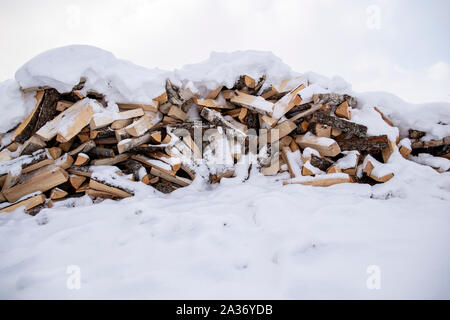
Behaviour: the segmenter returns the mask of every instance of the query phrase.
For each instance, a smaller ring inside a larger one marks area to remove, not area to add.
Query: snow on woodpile
[[[321,186],[350,183],[395,185],[404,180],[412,161],[435,168],[435,172],[444,173],[449,170],[450,105],[442,103],[415,105],[406,103],[392,95],[379,93],[354,94],[349,84],[339,77],[329,79],[311,72],[297,73],[270,52],[244,51],[229,53],[214,53],[205,61],[173,71],[144,68],[116,58],[109,52],[91,46],[69,46],[44,52],[32,59],[17,71],[15,79],[0,84],[0,108],[4,111],[6,121],[1,122],[2,140],[0,154],[2,211],[12,211],[21,206],[35,213],[42,207],[53,207],[55,203],[86,195],[94,199],[119,199],[143,195],[146,191],[168,193],[203,181],[214,185],[248,172],[241,181],[248,181],[250,168],[255,167],[265,176],[274,176],[285,185],[294,184]]]

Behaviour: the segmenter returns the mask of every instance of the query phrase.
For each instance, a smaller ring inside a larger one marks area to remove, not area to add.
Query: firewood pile
[[[119,199],[133,196],[133,190],[95,177],[92,173],[101,166],[115,166],[118,175],[136,183],[142,183],[165,193],[190,185],[197,174],[196,169],[202,161],[223,153],[220,141],[227,143],[229,164],[209,171],[209,183],[217,183],[234,175],[233,165],[251,152],[257,156],[258,167],[265,176],[287,171],[291,179],[285,180],[284,184],[294,183],[317,186],[328,186],[338,183],[350,182],[375,184],[388,181],[395,174],[383,167],[396,148],[407,159],[410,153],[424,152],[449,158],[449,137],[438,141],[421,141],[426,132],[411,129],[409,137],[399,141],[390,141],[386,135],[368,136],[366,126],[352,122],[351,110],[358,104],[354,97],[332,93],[314,95],[308,99],[302,98],[301,93],[309,84],[303,79],[292,79],[262,90],[266,78],[254,79],[246,75],[240,77],[233,88],[220,87],[204,96],[179,87],[167,80],[164,93],[145,104],[116,102],[120,112],[109,111],[103,94],[96,92],[81,93],[84,85],[83,81],[66,94],[47,87],[25,89],[26,92],[35,92],[36,106],[21,124],[1,137],[10,139],[0,152],[0,212],[9,212],[23,205],[28,213],[35,214],[44,207],[52,207],[57,201],[87,195],[94,199]],[[194,120],[190,110],[193,106],[201,117]],[[394,126],[376,106],[375,109],[389,125]]]

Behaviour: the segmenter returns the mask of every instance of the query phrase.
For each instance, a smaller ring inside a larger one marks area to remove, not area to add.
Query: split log
[[[141,163],[135,160],[128,159],[124,164],[124,166],[127,170],[126,171],[127,173],[131,173],[133,175],[134,181],[140,181],[145,177],[141,176],[142,171],[143,172],[147,173],[146,172],[145,168],[143,167]]]
[[[122,120],[117,120],[113,122],[110,126],[110,128],[115,130],[124,128],[133,123],[133,119],[120,119]]]
[[[181,186],[184,187],[189,185],[193,182],[189,179],[185,178],[174,175],[172,175],[168,174],[165,170],[163,171],[156,167],[152,167],[150,172],[152,175],[157,176],[161,178]]]
[[[296,143],[303,149],[309,147],[315,149],[319,152],[321,156],[326,156],[333,157],[340,153],[341,151],[340,147],[337,142],[332,139],[328,138],[320,138],[308,133],[304,135],[297,135],[295,138]]]
[[[279,119],[294,107],[300,104],[302,100],[300,96],[298,94],[299,91],[305,88],[305,84],[301,84],[291,91],[273,105],[273,111],[270,115],[274,118]]]
[[[25,120],[25,121],[20,124],[13,134],[13,141],[16,141],[22,143],[28,139],[45,125],[53,118],[56,113],[56,103],[60,96],[58,92],[54,89],[45,89],[47,90],[37,92],[36,95],[37,102],[35,107]]]
[[[146,104],[141,104],[123,103],[117,103],[118,106],[120,110],[132,110],[140,108],[141,109],[144,111],[156,112],[158,111],[157,104],[156,102],[156,105]]]
[[[68,194],[67,192],[63,190],[58,188],[55,188],[51,190],[50,195],[50,199],[54,200],[59,199],[61,199],[67,196]]]
[[[120,141],[117,145],[118,152],[121,154],[134,148],[145,143],[148,143],[151,139],[151,134],[148,133],[144,135],[143,136],[132,139],[125,139]]]
[[[356,107],[357,102],[355,98],[350,96],[346,94],[340,95],[342,94],[330,93],[327,93],[323,94],[317,94],[313,95],[313,100],[315,104],[327,104],[333,107],[333,106],[337,106],[341,104],[345,101],[347,102],[349,106],[353,108]]]
[[[313,121],[314,121],[331,126],[332,128],[336,128],[349,135],[353,135],[361,138],[366,136],[367,132],[367,127],[362,125],[347,121],[336,117],[330,116],[322,112],[318,112],[313,115]]]
[[[75,103],[71,101],[69,101],[61,100],[57,102],[56,107],[56,111],[61,112],[65,111],[67,109],[73,105]]]
[[[15,210],[20,207],[26,207],[23,209],[27,210],[31,209],[45,202],[45,196],[44,194],[40,194],[27,199],[26,199],[2,208],[0,209],[0,213],[5,212],[11,212]]]
[[[73,166],[68,169],[68,171],[69,173],[75,175],[86,177],[91,177],[92,173],[90,166],[80,166],[82,167],[77,166]]]
[[[185,121],[189,119],[189,118],[188,114],[187,114],[179,108],[175,106],[173,106],[169,109],[168,116],[170,116],[180,120]]]
[[[311,159],[310,161],[311,165],[323,171],[327,171],[327,169],[333,165],[333,161],[323,157],[319,157],[313,154],[311,155]]]
[[[90,130],[90,139],[98,139],[114,137],[115,135],[115,131],[108,127],[104,128],[102,128],[94,130]]]
[[[271,115],[273,111],[274,105],[272,102],[267,101],[260,96],[255,96],[247,94],[242,92],[236,91],[233,97],[231,98],[230,102],[249,109],[255,111],[264,115]]]
[[[138,161],[146,166],[153,168],[155,168],[159,171],[163,172],[167,175],[171,176],[175,176],[176,172],[174,171],[173,170],[171,165],[159,160],[155,159],[151,159],[145,156],[141,155],[134,155],[130,157],[133,158],[131,159]]]
[[[69,152],[67,153],[71,156],[77,155],[79,153],[85,153],[85,154],[89,152],[94,148],[96,147],[96,143],[92,140],[91,140],[84,143],[83,143],[76,148]]]
[[[56,159],[60,157],[62,153],[62,149],[58,147],[53,147],[48,149],[48,153],[50,154],[53,159]]]
[[[53,166],[47,166],[49,167],[42,168],[40,172],[23,182],[11,188],[4,190],[3,194],[9,202],[14,202],[26,195],[35,192],[39,191],[44,192],[54,187],[67,181],[68,180],[68,176],[67,172],[59,167]]]
[[[115,157],[99,159],[91,161],[91,165],[113,165],[126,161],[129,157],[129,155],[127,154],[120,154],[116,156]]]
[[[312,105],[311,108],[305,111],[301,112],[297,114],[291,118],[290,119],[290,120],[295,122],[296,121],[307,116],[308,116],[313,113],[321,109],[322,107],[322,105],[320,104],[315,104],[317,105]]]
[[[74,161],[73,157],[66,153],[66,154],[55,160],[55,165],[56,165],[63,169],[68,169],[72,165]]]
[[[69,179],[69,181],[71,185],[75,190],[79,189],[81,185],[85,182],[87,178],[86,176],[82,176],[74,174],[70,174]]]
[[[122,120],[139,117],[143,116],[144,112],[142,108],[134,109],[117,113],[118,114],[106,113],[98,113],[94,115],[90,121],[89,125],[91,130],[95,130],[109,125],[117,120]]]
[[[87,164],[89,162],[90,158],[87,154],[81,153],[79,153],[74,163],[75,166],[81,166]]]
[[[336,184],[344,183],[348,183],[352,182],[352,180],[350,176],[346,174],[340,173],[336,173],[338,174],[329,174],[319,175],[307,180],[296,181],[288,182],[290,181],[285,181],[284,180],[283,185],[294,184],[299,184],[315,186],[320,186],[325,187],[330,186]]]
[[[131,191],[127,191],[122,189],[115,186],[110,186],[106,184],[99,181],[97,181],[91,178],[89,182],[89,188],[91,189],[95,189],[95,190],[107,192],[116,196],[120,198],[124,198],[133,196],[133,194]]]
[[[22,155],[30,155],[36,151],[45,148],[46,144],[43,140],[38,137],[38,136],[35,135],[31,137],[23,144],[22,149],[20,153]]]
[[[77,135],[86,125],[88,125],[94,113],[94,104],[98,104],[97,101],[89,99],[83,99],[61,113],[52,120],[48,122],[35,133],[45,141],[48,141],[57,135],[57,141],[62,142],[67,142]]]
[[[210,91],[207,97],[207,99],[216,99],[217,97],[220,93],[223,88],[223,86],[220,86],[214,90]]]
[[[336,108],[335,113],[338,117],[341,117],[346,119],[349,120],[351,119],[351,111],[347,101],[344,101]]]

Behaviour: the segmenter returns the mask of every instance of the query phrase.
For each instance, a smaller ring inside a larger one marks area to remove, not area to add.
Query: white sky
[[[339,75],[351,83],[356,91],[389,91],[411,102],[450,101],[450,24],[448,16],[450,12],[450,0],[425,1],[377,0],[334,1],[328,0],[149,0],[80,0],[74,1],[54,0],[27,1],[21,0],[0,0],[0,81],[13,77],[16,70],[29,59],[43,51],[56,47],[72,44],[89,44],[111,51],[119,58],[126,59],[143,66],[171,69],[206,59],[211,51],[228,51],[252,49],[272,51],[298,72],[312,71],[329,76]]]

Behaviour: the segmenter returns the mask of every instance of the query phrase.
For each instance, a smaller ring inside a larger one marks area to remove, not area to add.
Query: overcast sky
[[[0,0],[0,81],[13,77],[16,70],[28,60],[37,54],[48,49],[71,44],[87,44],[97,46],[112,52],[117,56],[143,66],[171,69],[206,59],[211,51],[228,51],[252,49],[272,51],[298,72],[312,71],[329,76],[339,75],[351,83],[356,91],[390,91],[411,102],[450,101],[450,24],[449,20],[450,4],[448,0],[415,1],[397,0],[346,1],[316,0],[307,1],[293,0],[122,0],[79,0],[75,1],[55,0],[26,1],[22,0]]]

